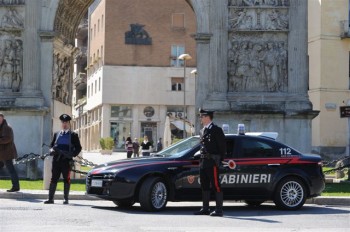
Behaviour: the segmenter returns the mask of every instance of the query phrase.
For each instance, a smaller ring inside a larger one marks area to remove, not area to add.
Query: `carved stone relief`
[[[289,24],[289,20],[288,11],[285,9],[257,9],[249,8],[251,9],[243,8],[234,8],[230,10],[229,27],[230,30],[288,30]]]
[[[125,35],[125,44],[146,45],[151,45],[152,43],[152,38],[150,37],[148,32],[144,29],[145,25],[142,25],[137,23],[135,24],[130,24],[130,26],[131,30],[126,32]]]
[[[229,31],[228,78],[229,92],[286,92],[288,89],[288,40],[289,18],[289,1],[277,0],[231,0],[229,3]]]
[[[56,53],[53,57],[53,83],[52,88],[54,99],[68,105],[70,104],[70,94],[69,96],[70,88],[70,82],[71,70],[70,58],[62,55],[58,53]]]
[[[229,6],[248,6],[252,7],[257,6],[263,7],[278,6],[285,7],[290,5],[290,0],[229,0]]]
[[[16,9],[13,9],[9,8],[6,13],[2,16],[1,21],[1,27],[7,29],[7,28],[12,29],[23,29],[24,27],[24,20],[22,16],[18,13]]]
[[[250,41],[242,39],[231,41],[231,47],[229,51],[229,91],[245,91],[268,92],[281,92],[285,91],[288,83],[287,72],[287,47],[285,41],[277,41],[262,39],[257,39],[254,41]]]
[[[0,36],[0,90],[4,91],[13,92],[19,92],[20,88],[23,78],[23,43],[21,39],[14,36],[1,33]]]
[[[25,4],[25,0],[0,0],[0,5],[21,5]]]

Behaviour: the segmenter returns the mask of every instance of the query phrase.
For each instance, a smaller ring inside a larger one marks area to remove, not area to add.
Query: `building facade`
[[[80,134],[84,150],[92,151],[100,149],[99,138],[110,137],[114,139],[117,150],[123,150],[126,137],[140,138],[146,135],[155,143],[159,138],[163,137],[166,116],[171,112],[173,122],[171,127],[174,138],[182,138],[184,125],[182,118],[186,116],[186,131],[191,134],[189,124],[195,124],[195,76],[191,75],[196,63],[196,41],[190,36],[196,32],[196,21],[194,12],[188,4],[182,0],[155,0],[147,1],[135,0],[129,1],[101,0],[93,3],[90,7],[88,15],[89,26],[88,31],[88,37],[86,99],[82,93],[75,99],[74,116],[74,129]],[[186,61],[186,69],[183,61],[177,57],[185,52],[191,55],[192,59]]]
[[[313,151],[321,154],[325,157],[332,157],[348,153],[349,139],[349,127],[348,118],[340,118],[340,107],[345,106],[350,104],[349,78],[349,61],[350,42],[349,19],[349,0],[309,0],[308,13],[309,11],[309,33],[308,37],[309,45],[310,80],[309,89],[309,95],[315,110],[319,110],[321,114],[312,121],[312,141]]]

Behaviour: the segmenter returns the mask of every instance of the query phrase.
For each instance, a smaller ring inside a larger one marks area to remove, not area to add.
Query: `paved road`
[[[167,210],[159,213],[148,213],[141,211],[138,204],[128,210],[121,210],[115,207],[112,202],[104,201],[71,201],[71,205],[62,205],[60,200],[54,205],[44,205],[41,200],[18,200],[0,199],[0,232],[15,231],[97,231],[137,231],[160,232],[166,231],[173,232],[198,231],[202,232],[215,231],[259,232],[266,231],[280,232],[289,231],[299,231],[316,232],[325,231],[329,232],[334,231],[340,232],[345,231],[350,232],[350,206],[342,207],[307,205],[300,211],[290,212],[276,210],[273,205],[267,204],[259,208],[249,208],[240,203],[225,203],[225,218],[214,218],[207,216],[193,216],[192,212],[198,209],[201,203],[169,203]]]

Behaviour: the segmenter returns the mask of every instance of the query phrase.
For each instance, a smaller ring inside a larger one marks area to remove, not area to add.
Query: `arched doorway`
[[[59,126],[58,116],[63,112],[70,112],[72,103],[68,101],[71,99],[71,91],[66,87],[70,84],[67,80],[72,80],[68,77],[71,73],[68,69],[73,70],[73,69],[71,64],[75,53],[75,48],[72,47],[80,21],[83,17],[89,6],[92,4],[91,9],[102,1],[79,1],[75,2],[67,1],[60,1],[57,7],[56,15],[54,22],[55,37],[53,39],[53,81],[52,85],[53,101],[52,107],[53,130],[57,130]],[[88,150],[93,150],[99,148],[98,142],[101,132],[101,124],[91,126],[90,129],[79,130],[83,145]],[[82,112],[88,112],[82,121],[90,121],[92,117],[88,115],[94,115],[95,111],[91,113],[81,107]],[[189,4],[194,11],[194,4],[190,1],[183,1],[182,5]],[[155,126],[155,131],[152,135],[156,135],[156,131],[163,131],[163,126],[159,127]],[[143,130],[141,128],[142,132],[134,136],[142,137]],[[86,72],[89,72],[89,67],[92,65],[90,61]],[[112,126],[120,125],[117,122]],[[145,124],[142,122],[140,128]],[[99,53],[99,50],[97,50],[97,57]],[[57,81],[61,79],[67,81]],[[94,52],[91,51],[91,57]],[[134,132],[136,130],[131,126]],[[66,73],[63,69],[68,70]],[[97,109],[96,112],[98,111],[103,109]],[[89,128],[88,124],[85,128]],[[120,139],[124,138],[122,135]],[[102,48],[100,50],[102,54]],[[203,20],[201,22],[203,25]]]

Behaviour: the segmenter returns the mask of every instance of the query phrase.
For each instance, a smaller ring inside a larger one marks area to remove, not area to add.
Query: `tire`
[[[133,206],[135,202],[134,200],[130,200],[126,199],[128,200],[121,200],[113,201],[114,204],[120,208],[129,208]]]
[[[307,190],[304,183],[299,179],[294,177],[289,177],[284,179],[278,184],[278,185],[275,192],[274,201],[275,205],[279,208],[285,210],[297,210],[301,208],[304,204],[306,200],[307,192]]]
[[[257,207],[261,205],[263,202],[264,204],[264,201],[254,200],[245,200],[244,202],[249,206]]]
[[[162,178],[158,177],[148,177],[142,184],[139,193],[139,201],[142,209],[149,212],[160,211],[164,209],[165,209],[167,203],[168,195],[168,190],[167,186],[165,182]]]

